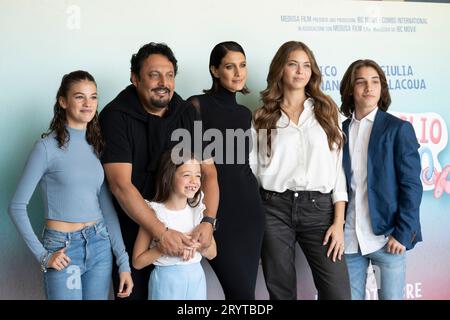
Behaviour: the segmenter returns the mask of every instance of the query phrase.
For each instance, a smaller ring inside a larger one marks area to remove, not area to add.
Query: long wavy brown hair
[[[340,110],[346,117],[350,117],[354,111],[355,107],[354,96],[353,97],[356,73],[361,67],[369,67],[373,68],[377,72],[380,79],[381,88],[381,92],[380,99],[378,102],[378,107],[382,110],[386,112],[391,104],[391,99],[388,86],[387,81],[385,74],[382,69],[375,61],[368,59],[362,60],[357,60],[352,63],[348,68],[345,73],[341,82],[340,88],[341,100],[341,106]]]
[[[290,53],[297,50],[305,51],[311,63],[312,72],[311,77],[305,89],[306,95],[314,99],[314,112],[317,120],[326,133],[330,150],[333,149],[333,144],[336,144],[339,149],[343,144],[343,135],[339,125],[339,120],[338,107],[332,99],[321,91],[321,87],[322,76],[313,53],[306,44],[296,41],[290,41],[283,44],[278,50],[271,62],[267,79],[267,88],[261,92],[261,98],[263,105],[255,111],[253,119],[255,128],[258,132],[262,129],[267,130],[267,156],[271,157],[271,131],[277,128],[277,123],[281,116],[281,105],[284,96],[283,77],[283,71],[288,59]]]
[[[56,101],[54,105],[54,115],[47,131],[40,136],[43,138],[49,135],[53,132],[55,132],[55,139],[57,140],[59,148],[64,148],[70,139],[70,135],[66,127],[67,123],[66,110],[60,105],[59,100],[61,97],[68,98],[68,93],[71,87],[74,83],[86,80],[92,82],[96,85],[94,77],[86,71],[78,70],[79,71],[74,71],[63,76],[61,83],[56,95]],[[86,137],[88,144],[92,145],[98,158],[102,154],[104,147],[104,142],[98,120],[98,112],[96,111],[94,118],[87,124]]]

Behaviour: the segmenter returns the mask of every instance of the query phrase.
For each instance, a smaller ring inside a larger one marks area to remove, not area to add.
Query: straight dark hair
[[[378,102],[378,107],[383,111],[387,111],[391,103],[391,99],[387,82],[385,74],[381,67],[374,61],[369,59],[361,59],[355,61],[349,66],[344,75],[340,85],[341,103],[340,111],[347,117],[351,116],[355,109],[355,105],[353,93],[354,93],[354,88],[356,72],[362,67],[369,67],[373,68],[377,72],[380,79],[381,87],[381,92],[380,99]]]
[[[223,58],[224,58],[229,51],[238,52],[242,53],[246,57],[244,50],[241,45],[236,42],[232,41],[226,41],[220,43],[216,45],[211,52],[210,57],[209,66],[209,70],[212,80],[212,87],[208,90],[203,90],[204,93],[209,94],[213,94],[217,92],[219,88],[220,84],[220,80],[215,77],[214,76],[211,70],[211,67],[219,68]],[[250,92],[246,85],[239,91],[243,94],[247,94]]]
[[[97,87],[94,77],[86,71],[78,70],[64,75],[56,95],[56,101],[54,105],[54,115],[47,131],[41,135],[42,138],[46,137],[55,131],[55,139],[57,140],[59,148],[64,148],[70,139],[70,135],[66,127],[67,124],[66,111],[59,103],[60,97],[68,98],[68,93],[72,85],[78,82],[85,81],[93,82]],[[96,111],[93,119],[87,124],[86,137],[88,144],[92,145],[97,156],[100,157],[104,148],[104,143],[98,119],[98,112]]]
[[[200,162],[195,156],[194,154],[190,154],[190,156],[184,157],[183,162],[176,164],[172,161],[171,154],[172,156],[172,149],[163,153],[159,161],[158,172],[156,178],[156,193],[153,199],[154,202],[163,203],[169,199],[170,195],[173,191],[173,181],[175,176],[176,170],[186,162],[190,160],[196,160]],[[195,207],[199,205],[200,201],[201,193],[201,188],[195,193],[194,197],[187,200],[187,204],[191,207]]]

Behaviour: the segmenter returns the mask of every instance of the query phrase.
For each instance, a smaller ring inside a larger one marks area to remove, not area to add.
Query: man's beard
[[[160,99],[150,98],[150,105],[154,107],[159,109],[163,109],[167,107],[168,107],[169,101],[170,103],[170,98]]]
[[[170,100],[169,96],[168,98],[150,98],[150,105],[158,109],[162,109],[167,108],[170,101]],[[156,93],[161,90],[165,90],[168,95],[170,93],[170,89],[166,87],[156,87],[158,88],[154,88],[152,91]]]

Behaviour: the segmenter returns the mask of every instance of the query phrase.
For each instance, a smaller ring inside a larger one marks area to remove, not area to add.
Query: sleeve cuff
[[[131,271],[130,267],[128,263],[125,263],[120,266],[118,271],[119,273],[124,272],[131,272]]]
[[[124,251],[120,257],[121,258],[117,259],[118,267],[118,271],[119,273],[124,272],[131,272],[129,261],[129,257],[126,251]]]
[[[337,202],[344,201],[344,202],[348,202],[348,196],[347,192],[333,192],[332,195],[333,204]]]

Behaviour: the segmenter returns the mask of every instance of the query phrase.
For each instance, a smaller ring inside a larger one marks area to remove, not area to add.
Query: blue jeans
[[[406,272],[406,254],[391,254],[386,252],[386,245],[379,250],[363,256],[360,252],[353,254],[345,254],[350,280],[352,300],[365,300],[367,270],[370,261],[374,268],[377,280],[378,290],[378,296],[380,300],[402,300],[404,295],[405,280]]]
[[[71,263],[67,267],[60,271],[50,268],[44,274],[44,283],[47,299],[52,300],[104,300],[108,299],[110,286],[112,267],[112,255],[109,235],[103,221],[94,225],[86,227],[79,231],[73,232],[61,232],[46,228],[44,230],[43,240],[44,246],[49,252],[55,252],[65,247],[65,254],[71,259]]]
[[[149,284],[149,300],[207,300],[205,274],[200,262],[190,264],[163,266],[155,266],[154,270],[151,272]]]

